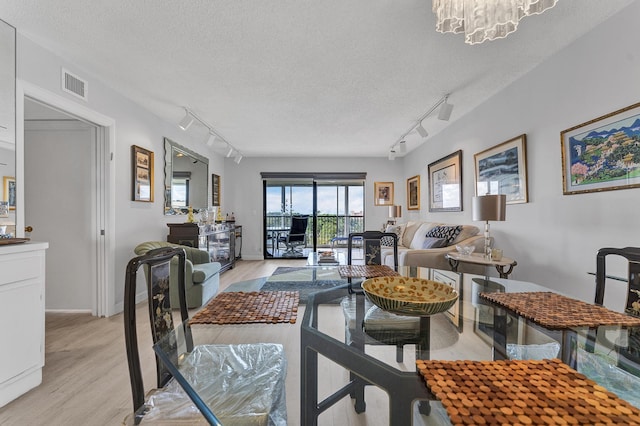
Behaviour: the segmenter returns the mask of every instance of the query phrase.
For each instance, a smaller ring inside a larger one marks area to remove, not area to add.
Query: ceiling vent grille
[[[88,100],[88,82],[75,75],[71,73],[67,70],[63,68],[62,71],[62,90],[86,101]]]

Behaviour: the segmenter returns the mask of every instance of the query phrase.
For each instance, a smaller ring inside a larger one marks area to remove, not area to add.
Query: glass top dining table
[[[191,326],[183,324],[154,346],[155,353],[169,369],[206,418],[213,413],[212,408],[199,398],[197,384],[180,373],[180,357],[174,357],[172,349],[177,345],[187,352],[186,337],[190,335],[195,345],[225,343],[231,335],[240,336],[239,330],[254,327],[256,331],[243,333],[249,340],[279,343],[289,341],[289,347],[285,344],[288,358],[300,356],[299,371],[287,373],[300,378],[300,420],[290,418],[290,424],[312,425],[321,424],[322,414],[344,398],[352,398],[355,413],[367,411],[365,389],[370,385],[385,391],[389,401],[388,407],[376,421],[393,425],[426,424],[451,424],[446,411],[425,384],[424,378],[417,373],[416,360],[489,360],[558,358],[634,405],[640,406],[632,391],[640,372],[640,337],[640,329],[614,326],[549,330],[480,297],[480,293],[551,292],[549,288],[535,283],[427,268],[403,267],[399,269],[400,275],[438,281],[454,287],[460,293],[457,303],[447,311],[428,317],[398,318],[375,307],[359,289],[360,279],[336,281],[336,287],[311,294],[304,307],[304,316],[297,324],[275,325]],[[298,281],[308,271],[309,279],[338,273],[337,266],[296,268],[290,273]],[[326,367],[346,370],[345,382],[336,385],[334,379],[327,381]],[[265,280],[253,280],[236,286],[243,291],[258,290]],[[299,352],[291,346],[291,332],[299,333]],[[297,392],[296,387],[287,386],[287,392]],[[297,369],[298,363],[289,361]]]

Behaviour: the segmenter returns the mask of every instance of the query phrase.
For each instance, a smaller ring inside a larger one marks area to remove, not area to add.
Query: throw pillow
[[[393,247],[393,237],[389,236],[384,236],[382,237],[381,238],[381,243],[380,241],[381,246],[392,247]]]
[[[446,239],[444,238],[426,237],[423,243],[422,249],[438,248],[446,246]]]
[[[443,238],[446,240],[446,244],[443,246],[449,246],[455,239],[459,235],[462,230],[462,224],[457,226],[437,226],[433,228],[427,232],[426,237]]]
[[[390,233],[395,233],[397,236],[398,245],[401,245],[402,240],[406,225],[407,224],[398,224],[394,225],[388,225],[386,228],[385,232]]]

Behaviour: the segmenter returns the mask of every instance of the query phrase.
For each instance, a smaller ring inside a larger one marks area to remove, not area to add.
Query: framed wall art
[[[565,195],[640,187],[640,102],[565,130],[561,132],[563,187],[563,191]]]
[[[408,179],[407,180],[407,210],[420,210],[420,177],[421,176],[417,175]]]
[[[374,205],[379,206],[388,206],[394,204],[394,182],[374,182]]]
[[[475,192],[477,196],[492,194],[506,194],[507,204],[524,203],[528,202],[526,148],[526,135],[523,134],[514,138],[474,155],[475,163],[475,177],[476,187]]]
[[[216,206],[219,207],[221,202],[220,192],[221,182],[221,178],[220,176],[216,174],[212,174],[212,206]]]
[[[3,176],[3,196],[2,201],[8,202],[7,203],[9,210],[15,210],[16,206],[16,184],[15,177],[11,176]]]
[[[154,153],[150,151],[132,144],[132,201],[153,202],[154,174]]]
[[[429,191],[429,212],[462,211],[462,151],[459,150],[428,165]]]

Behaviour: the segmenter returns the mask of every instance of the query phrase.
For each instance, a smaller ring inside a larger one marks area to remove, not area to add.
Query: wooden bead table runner
[[[397,276],[400,274],[388,266],[384,265],[342,265],[338,267],[341,278],[355,278],[360,277],[369,278],[389,276]]]
[[[259,323],[295,323],[297,319],[297,314],[299,302],[299,293],[295,291],[266,291],[262,292],[222,292],[212,300],[190,320],[190,324],[236,324]]]
[[[492,425],[496,424],[511,425],[576,425],[615,424],[640,425],[640,410],[571,368],[557,359],[536,361],[416,361],[418,369],[432,393],[441,401],[454,425]]]
[[[525,292],[523,293],[481,293],[480,297],[505,307],[534,322],[548,329],[566,329],[576,327],[596,327],[602,325],[640,326],[640,318],[612,311],[604,307],[569,298],[565,296],[550,292]]]

